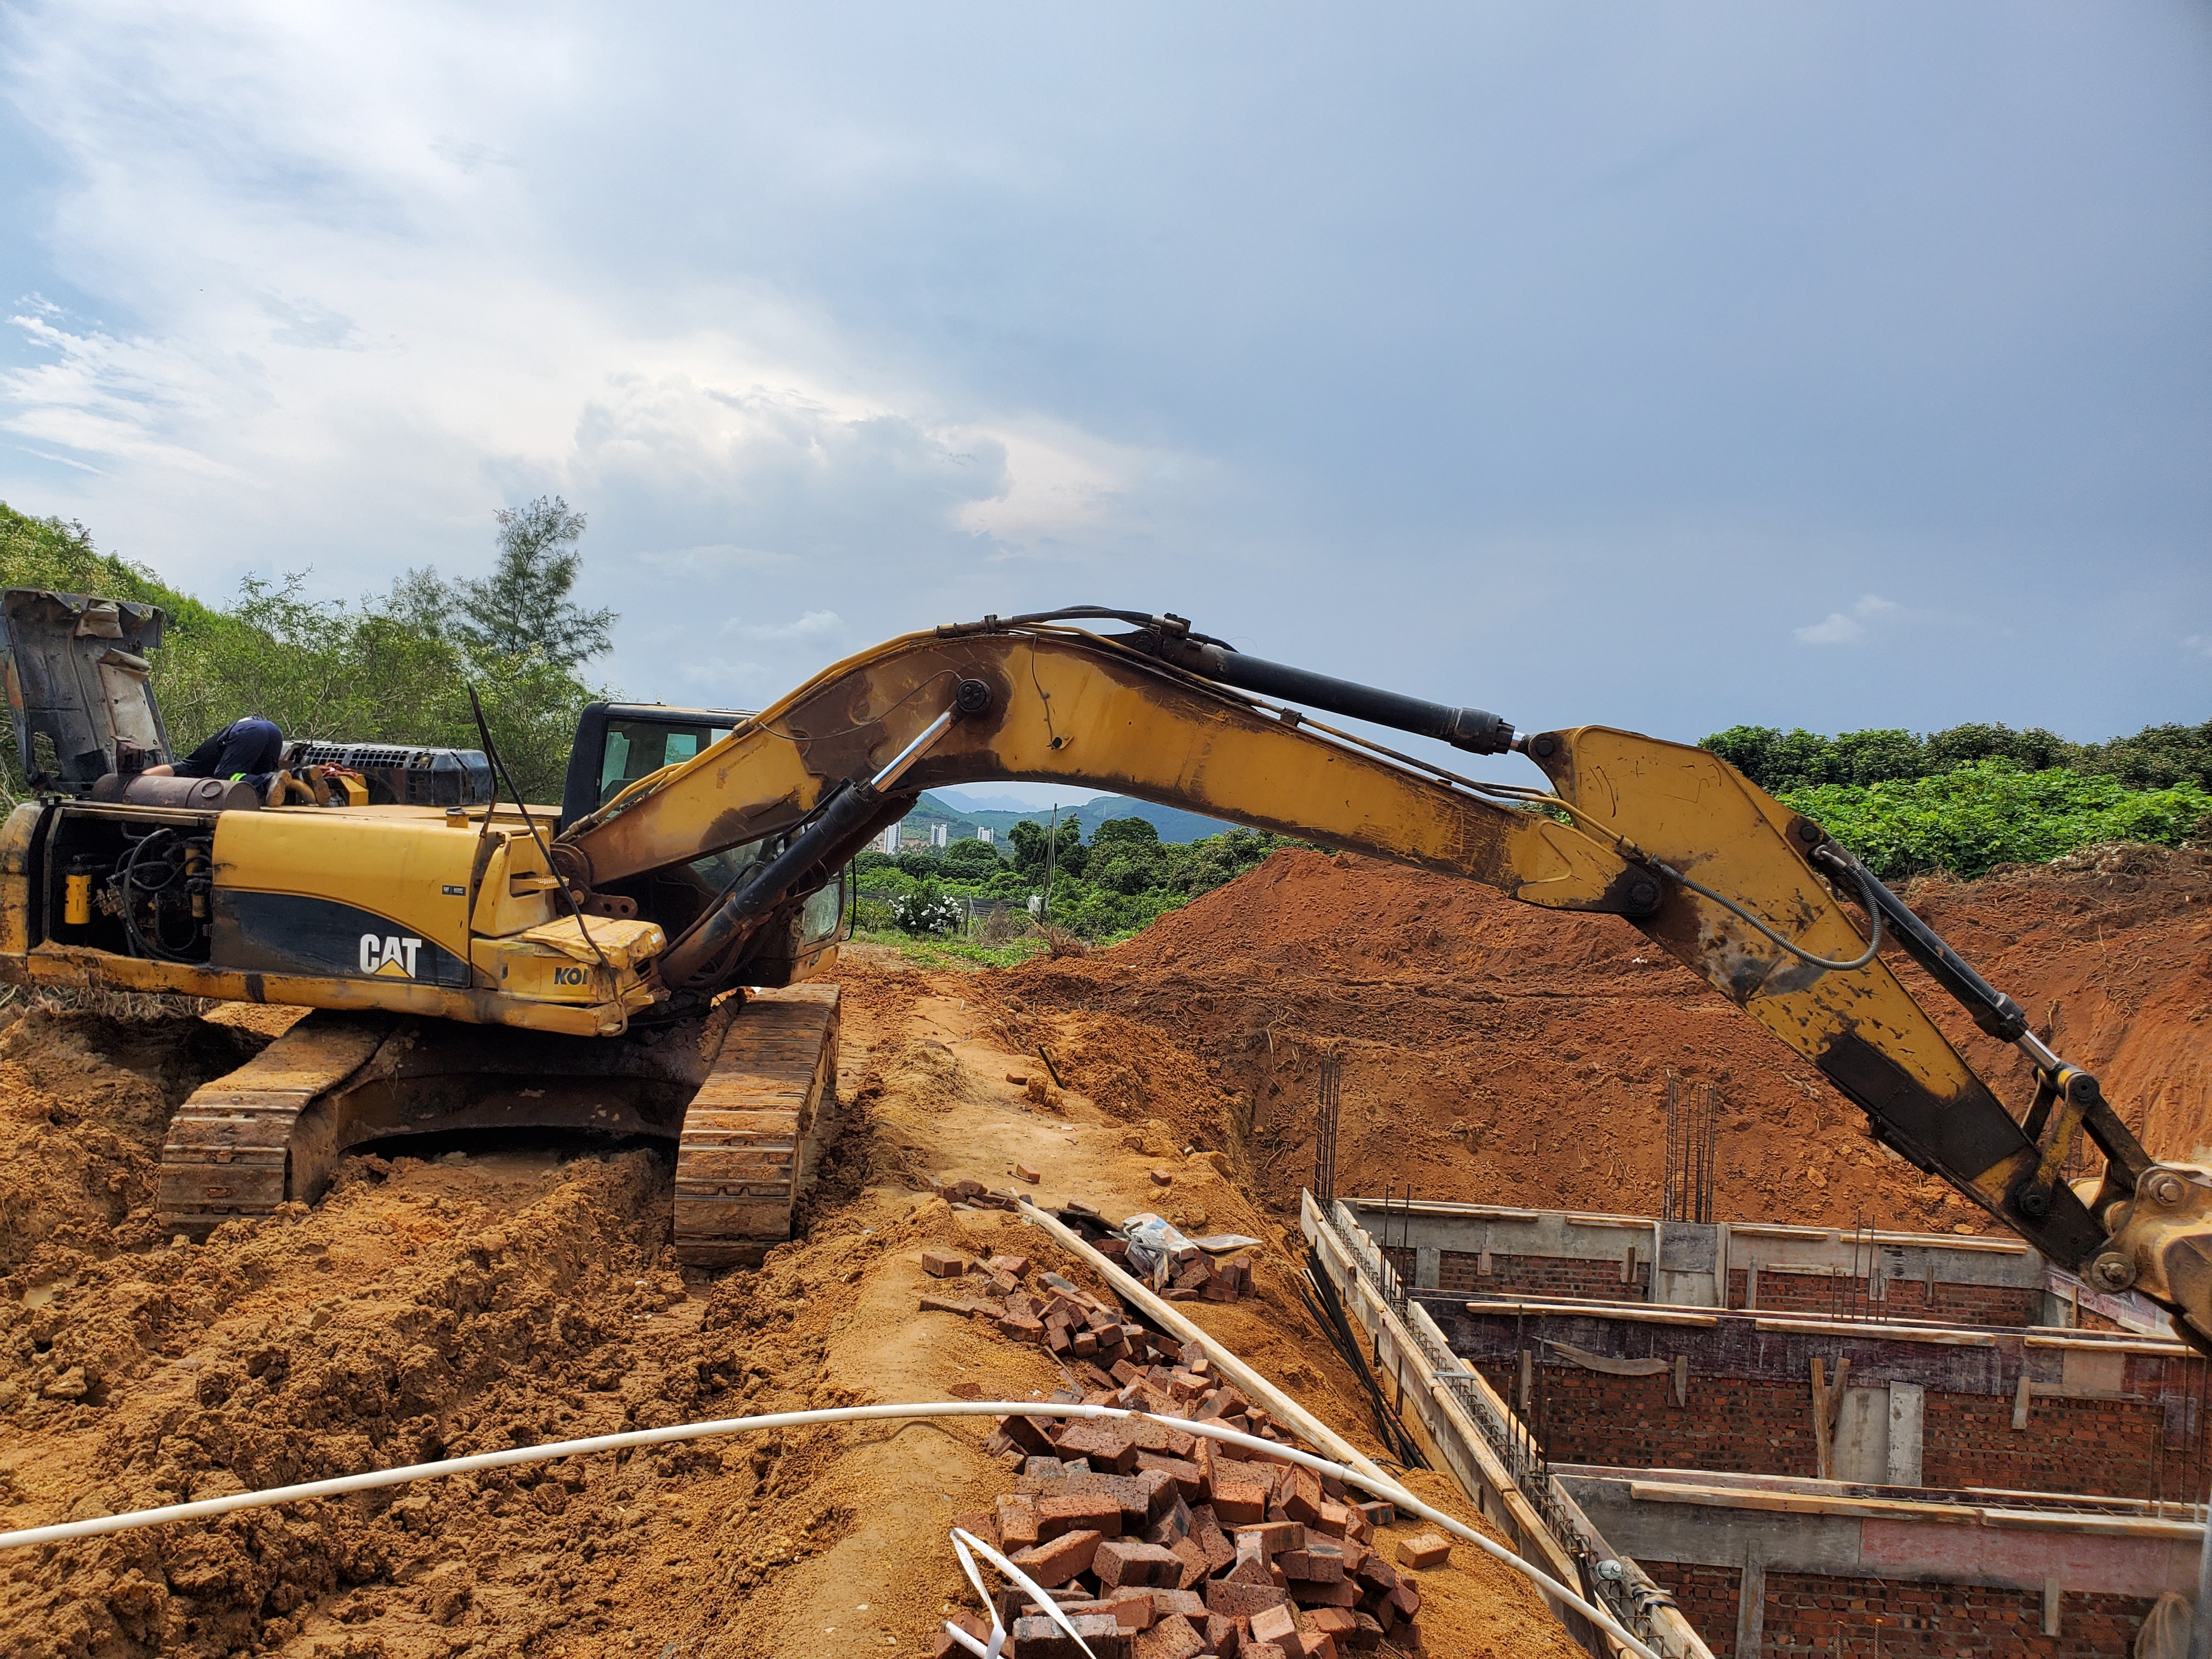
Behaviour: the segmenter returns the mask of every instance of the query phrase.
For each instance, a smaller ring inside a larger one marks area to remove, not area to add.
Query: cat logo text
[[[358,965],[362,975],[413,979],[416,973],[417,954],[423,942],[420,938],[364,933],[360,939]]]

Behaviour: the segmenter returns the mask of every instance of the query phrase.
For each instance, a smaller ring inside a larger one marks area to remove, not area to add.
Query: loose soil
[[[1283,1218],[1312,1176],[1318,1060],[1330,1048],[1343,1054],[1337,1190],[1637,1214],[1657,1213],[1663,1170],[1665,1075],[1718,1088],[1717,1218],[1970,1232],[1986,1229],[1984,1212],[1870,1140],[1861,1113],[1814,1069],[1623,921],[1537,910],[1471,884],[1344,854],[1289,851],[1115,949],[977,977],[998,1040],[1029,1053],[1043,1045],[1071,1082],[1118,1112],[1167,1116],[1188,1141],[1230,1151],[1241,1183]],[[2069,1057],[2101,1073],[2109,1095],[2158,1151],[2185,1158],[2212,1139],[2212,858],[2200,852],[2117,846],[2049,866],[2006,869],[1978,883],[1921,883],[1907,897],[2000,988],[2013,993]],[[1907,961],[1907,983],[2017,1113],[2033,1091],[2017,1053],[1984,1036]]]
[[[1979,1217],[1868,1143],[1851,1109],[1817,1075],[1621,923],[1524,910],[1476,888],[1348,857],[1291,853],[1113,951],[989,974],[916,973],[862,951],[847,962],[841,1136],[801,1216],[805,1234],[756,1273],[684,1274],[666,1254],[669,1168],[650,1151],[580,1156],[514,1141],[438,1158],[355,1158],[325,1200],[173,1249],[152,1223],[153,1169],[168,1116],[193,1086],[240,1063],[285,1024],[274,1010],[131,1020],[32,1011],[0,1032],[0,1525],[14,1528],[496,1447],[687,1419],[868,1401],[1042,1395],[1064,1381],[1047,1356],[953,1316],[916,1312],[923,1245],[1015,1251],[1067,1272],[1050,1243],[1010,1215],[951,1210],[930,1188],[966,1176],[1003,1188],[1018,1162],[1041,1171],[1038,1195],[1262,1238],[1254,1301],[1185,1309],[1358,1444],[1375,1449],[1358,1385],[1297,1301],[1290,1206],[1311,1171],[1314,1067],[1325,1046],[1346,1053],[1339,1188],[1649,1212],[1657,1196],[1660,1097],[1667,1068],[1722,1086],[1720,1212],[1725,1217],[1975,1227]],[[963,1594],[944,1528],[1010,1484],[972,1419],[738,1438],[454,1480],[0,1557],[0,1654],[98,1659],[252,1652],[321,1658],[917,1653]],[[2212,884],[2203,855],[2119,848],[2075,863],[1915,889],[1911,901],[2106,1082],[2157,1150],[2184,1154],[2206,1142]],[[1522,1582],[1465,1550],[1422,1580],[1424,1652],[1502,1656],[1571,1652]],[[2027,1093],[2007,1057],[1929,994],[1940,1019],[2016,1105]],[[1067,1086],[1056,1109],[1035,1105],[1005,1075],[1036,1069],[1042,1046]]]

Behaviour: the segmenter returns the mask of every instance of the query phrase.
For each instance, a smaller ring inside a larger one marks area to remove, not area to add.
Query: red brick
[[[1255,1614],[1265,1609],[1287,1606],[1289,1599],[1285,1592],[1272,1584],[1235,1583],[1215,1578],[1206,1584],[1204,1593],[1209,1612],[1231,1617]]]
[[[1133,1588],[1115,1594],[1110,1605],[1121,1630],[1127,1633],[1147,1630],[1158,1618],[1160,1611],[1150,1593],[1141,1589]]]
[[[951,1524],[955,1527],[967,1531],[996,1548],[1003,1548],[1000,1537],[997,1516],[994,1510],[968,1512],[954,1516]]]
[[[1182,1562],[1182,1571],[1178,1582],[1178,1588],[1187,1590],[1204,1581],[1209,1571],[1207,1559],[1202,1548],[1194,1540],[1186,1536],[1174,1540],[1167,1546]]]
[[[1210,1505],[1198,1505],[1192,1509],[1190,1535],[1205,1553],[1210,1571],[1218,1571],[1233,1563],[1236,1558],[1235,1547],[1219,1525],[1215,1513]]]
[[[1451,1541],[1441,1534],[1427,1532],[1399,1540],[1397,1553],[1398,1565],[1419,1570],[1425,1570],[1448,1565],[1450,1557]]]
[[[1194,1454],[1198,1437],[1157,1419],[1140,1419],[1127,1422],[1125,1428],[1142,1450],[1180,1459],[1188,1459]],[[1170,1389],[1169,1396],[1161,1401],[1162,1409],[1172,1409],[1175,1404]]]
[[[1291,1659],[1285,1649],[1277,1644],[1252,1642],[1244,1644],[1239,1650],[1239,1659]]]
[[[1248,1534],[1255,1537],[1261,1552],[1271,1555],[1281,1550],[1303,1548],[1307,1541],[1306,1529],[1301,1523],[1292,1521],[1270,1521],[1251,1525],[1239,1525],[1234,1530],[1236,1536],[1241,1538]]]
[[[1251,1634],[1255,1643],[1271,1643],[1290,1652],[1303,1654],[1304,1645],[1294,1615],[1285,1605],[1269,1607],[1254,1613],[1251,1623]]]
[[[1183,1560],[1170,1549],[1134,1540],[1116,1540],[1100,1542],[1092,1562],[1103,1590],[1110,1591],[1129,1587],[1178,1586],[1182,1572]]]
[[[1130,1659],[1194,1659],[1206,1650],[1204,1638],[1185,1616],[1176,1613],[1160,1620],[1149,1630],[1132,1640],[1129,1646]]]
[[[1014,1553],[1010,1559],[1038,1583],[1050,1589],[1063,1585],[1091,1569],[1096,1553],[1103,1540],[1101,1534],[1094,1531],[1073,1531]]]
[[[1308,1626],[1316,1632],[1340,1639],[1349,1637],[1357,1627],[1358,1616],[1352,1612],[1339,1607],[1320,1607],[1313,1610],[1308,1616]]]
[[[1060,1431],[1057,1439],[1058,1454],[1066,1459],[1086,1458],[1094,1472],[1128,1475],[1137,1468],[1138,1449],[1133,1439],[1115,1426],[1104,1422],[1078,1421],[1067,1423]]]
[[[1092,1530],[1110,1540],[1121,1536],[1123,1512],[1117,1499],[1106,1493],[1075,1493],[1037,1498],[1036,1508],[1038,1541],[1047,1540],[1071,1531]]]
[[[960,1252],[932,1247],[924,1249],[921,1255],[921,1262],[924,1272],[933,1277],[947,1278],[961,1275],[968,1270],[968,1258]]]
[[[1153,1486],[1141,1475],[1129,1477],[1089,1471],[1067,1476],[1065,1490],[1067,1495],[1089,1494],[1110,1497],[1117,1505],[1121,1517],[1121,1532],[1125,1534],[1140,1532],[1152,1521]]]
[[[1027,1455],[1057,1456],[1057,1449],[1048,1431],[1058,1427],[1056,1419],[1015,1416],[996,1419],[997,1429]]]
[[[1264,1522],[1269,1490],[1261,1482],[1233,1478],[1225,1469],[1216,1474],[1210,1494],[1212,1504],[1219,1521],[1225,1526],[1249,1526]]]
[[[1068,1623],[1082,1639],[1079,1643],[1051,1618],[1043,1615],[1018,1619],[1012,1628],[1014,1648],[1022,1659],[1081,1659],[1086,1645],[1097,1659],[1127,1659],[1132,1650],[1111,1614],[1082,1613],[1069,1615]]]
[[[987,1644],[990,1634],[990,1626],[974,1614],[963,1612],[951,1614],[950,1622],[957,1625],[969,1634]],[[967,1659],[969,1650],[957,1644],[939,1625],[933,1650],[934,1659],[945,1659],[945,1656],[957,1650],[963,1659]]]
[[[1040,1540],[1040,1529],[1036,1500],[1030,1497],[1016,1494],[1000,1495],[996,1501],[996,1520],[1000,1549],[1009,1552],[1028,1547]]]
[[[1326,1582],[1293,1578],[1287,1586],[1291,1598],[1303,1606],[1352,1607],[1360,1600],[1358,1587],[1354,1583],[1344,1581]]]

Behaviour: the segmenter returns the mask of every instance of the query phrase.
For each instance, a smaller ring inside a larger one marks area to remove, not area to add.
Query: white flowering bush
[[[964,908],[959,900],[937,892],[933,883],[924,882],[913,892],[896,896],[889,904],[894,924],[905,932],[915,934],[939,934],[959,931],[964,920]]]

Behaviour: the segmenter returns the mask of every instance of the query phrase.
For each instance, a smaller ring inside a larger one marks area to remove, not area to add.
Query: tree
[[[969,838],[951,842],[945,851],[944,860],[947,875],[963,880],[980,880],[999,872],[1003,866],[994,846],[978,838]]]
[[[454,588],[459,614],[450,624],[453,632],[478,657],[513,658],[533,653],[550,666],[564,672],[610,648],[610,629],[618,615],[611,610],[583,611],[570,599],[581,560],[576,547],[587,520],[557,495],[537,498],[521,509],[501,509],[498,514],[500,553],[495,569],[489,577],[464,579]],[[435,578],[434,572],[410,572],[398,589],[410,606],[418,606]]]
[[[1052,860],[1056,873],[1079,877],[1084,868],[1085,850],[1080,842],[1080,825],[1073,815],[1060,819],[1055,836],[1048,834],[1045,826],[1027,818],[1014,823],[1010,833],[1017,867],[1024,875],[1041,880],[1046,869],[1048,840],[1057,839]]]

